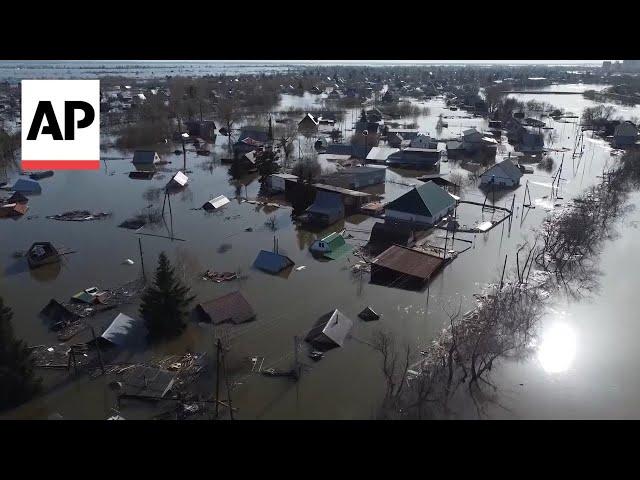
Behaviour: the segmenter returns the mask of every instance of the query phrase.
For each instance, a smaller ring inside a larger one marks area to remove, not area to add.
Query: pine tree
[[[0,296],[0,411],[16,406],[30,399],[40,389],[40,380],[35,378],[32,359],[29,351],[23,341],[15,339],[11,322],[13,314],[10,308],[5,306]]]
[[[142,296],[142,301],[139,311],[146,324],[151,339],[157,339],[175,336],[181,333],[185,326],[185,320],[188,314],[188,306],[196,296],[189,296],[190,289],[179,281],[176,277],[175,272],[164,252],[159,255],[158,267],[155,274],[154,283],[146,289]]]

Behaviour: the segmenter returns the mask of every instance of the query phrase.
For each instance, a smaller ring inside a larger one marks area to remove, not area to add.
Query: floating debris
[[[61,221],[89,221],[100,220],[110,216],[112,213],[102,212],[97,212],[93,213],[89,211],[85,210],[74,210],[60,214],[47,216],[46,218]]]
[[[238,278],[236,272],[218,272],[207,270],[203,275],[203,280],[208,280],[212,281],[216,283],[222,283],[222,282],[234,280]]]

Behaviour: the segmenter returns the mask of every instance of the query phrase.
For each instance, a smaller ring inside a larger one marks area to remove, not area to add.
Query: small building
[[[27,260],[30,268],[36,268],[41,266],[60,262],[60,254],[51,242],[34,242],[27,252]]]
[[[137,150],[134,152],[133,163],[137,165],[153,165],[160,162],[161,160],[157,152],[148,150]]]
[[[313,204],[306,209],[306,213],[310,223],[324,226],[328,226],[345,217],[345,210],[342,198],[338,193],[321,190],[317,190],[315,199]]]
[[[240,324],[254,320],[256,315],[250,304],[239,291],[235,291],[210,301],[201,303],[196,306],[196,313],[199,317],[203,321],[217,325],[224,323]]]
[[[38,194],[42,192],[40,184],[36,181],[27,179],[20,178],[15,182],[13,186],[9,188],[11,190],[15,192],[19,192],[25,194]]]
[[[405,223],[398,223],[389,221],[387,222],[376,222],[373,226],[367,248],[370,254],[377,255],[393,245],[398,245],[407,247],[411,247],[415,241],[415,235],[413,229]]]
[[[99,342],[101,347],[122,347],[131,346],[139,342],[145,338],[148,332],[143,321],[135,319],[123,313],[119,313],[107,328],[96,340]]]
[[[188,177],[183,173],[180,171],[178,171],[167,184],[167,188],[182,188],[186,186],[188,181]]]
[[[389,156],[399,151],[399,148],[379,147],[372,147],[366,157],[366,161],[369,163],[378,163],[385,164]]]
[[[497,163],[480,175],[480,182],[481,186],[490,187],[505,187],[509,188],[518,186],[523,173],[519,168],[512,163],[510,159],[506,159],[498,163]]]
[[[388,133],[386,137],[388,145],[393,148],[397,149],[401,146],[404,139],[402,135],[398,133],[394,132],[390,132],[392,133]]]
[[[307,113],[303,118],[298,124],[298,130],[313,130],[318,128],[319,122],[311,113]]]
[[[413,139],[420,133],[419,129],[395,128],[387,128],[386,133],[387,137],[393,134],[401,135],[402,139],[411,141]]]
[[[277,173],[269,176],[267,180],[267,184],[270,191],[276,193],[282,192],[286,193],[290,189],[298,182],[298,177],[295,175],[283,173]]]
[[[426,253],[401,246],[393,245],[376,257],[371,264],[371,282],[379,284],[414,290],[420,290],[444,264],[444,259]]]
[[[402,167],[421,169],[429,169],[434,167],[440,161],[440,151],[436,149],[413,148],[409,147],[392,154],[388,157],[386,162],[388,165]]]
[[[231,202],[227,197],[223,195],[219,195],[205,203],[202,208],[205,210],[210,211],[217,210]]]
[[[329,235],[321,239],[314,241],[312,245],[309,248],[312,254],[335,260],[352,251],[353,247],[347,244],[343,236],[340,233],[334,232]]]
[[[55,299],[51,299],[47,305],[40,311],[40,315],[50,321],[52,326],[60,325],[60,326],[77,321],[81,318],[79,315],[69,310]]]
[[[368,193],[331,185],[317,183],[312,186],[316,189],[316,192],[321,191],[327,192],[333,194],[337,194],[341,199],[344,208],[344,212],[346,215],[350,215],[354,213],[359,213],[362,206],[379,198],[377,194]]]
[[[419,225],[431,225],[435,224],[455,209],[456,201],[454,197],[431,181],[420,186],[416,187],[385,206],[385,223],[390,220],[396,222],[406,222]]]
[[[417,136],[410,140],[410,147],[417,148],[428,149],[433,148],[432,146],[433,142],[428,134],[419,133]]]
[[[137,365],[125,371],[123,378],[123,389],[120,395],[124,398],[130,398],[149,399],[156,400],[164,397],[170,392],[174,385],[177,377],[176,373],[158,368],[141,365]],[[109,419],[124,419],[123,417],[117,416]]]
[[[9,203],[0,206],[0,218],[13,217],[17,217],[21,216],[25,214],[29,208],[26,203]]]
[[[353,326],[353,321],[337,309],[324,315],[316,322],[304,339],[316,348],[327,349],[338,347],[342,347]]]
[[[614,130],[613,146],[616,148],[622,148],[634,145],[638,139],[638,129],[635,124],[629,121],[621,122]]]
[[[293,266],[294,262],[288,257],[271,251],[261,250],[255,260],[253,266],[265,272],[273,274],[277,274]]]
[[[462,145],[464,150],[468,153],[474,153],[480,150],[482,147],[483,142],[482,141],[483,135],[478,131],[474,128],[470,128],[463,131],[462,140]]]
[[[193,137],[197,137],[201,138],[205,140],[212,140],[215,135],[216,125],[213,120],[204,120],[200,121],[187,121],[186,125],[189,136]]]
[[[380,184],[385,182],[386,172],[386,168],[382,167],[348,167],[333,173],[324,175],[318,178],[318,183],[326,184],[354,190],[365,187]]]

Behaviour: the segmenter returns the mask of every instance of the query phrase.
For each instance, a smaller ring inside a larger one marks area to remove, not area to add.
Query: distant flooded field
[[[214,336],[223,334],[228,341],[227,367],[231,373],[233,404],[240,419],[366,419],[375,417],[385,389],[380,356],[370,345],[375,331],[385,330],[417,351],[427,346],[450,322],[442,307],[461,304],[464,312],[474,307],[474,296],[488,282],[498,280],[507,254],[507,269],[515,263],[514,252],[551,211],[598,181],[603,169],[617,162],[606,142],[586,138],[582,157],[571,158],[580,129],[575,118],[559,122],[544,118],[550,127],[546,144],[557,168],[564,161],[559,200],[550,201],[552,174],[537,167],[538,158],[532,160],[533,173],[522,176],[520,187],[488,197],[487,203],[516,208],[513,219],[483,234],[457,234],[453,249],[463,252],[432,279],[428,290],[417,292],[371,284],[368,273],[353,273],[352,266],[360,259],[351,254],[331,262],[315,259],[308,250],[315,239],[344,228],[348,244],[364,246],[377,219],[360,214],[350,216],[325,230],[313,232],[294,223],[291,209],[281,197],[282,208],[249,202],[263,198],[257,174],[234,180],[221,160],[227,156],[226,138],[218,136],[208,156],[197,155],[192,146],[187,154],[188,187],[170,197],[171,215],[165,210],[166,223],[143,228],[140,235],[117,225],[148,208],[162,209],[164,184],[184,165],[182,155],[166,153],[167,164],[149,180],[130,179],[132,152],[112,147],[112,138],[103,135],[101,171],[57,173],[40,181],[42,194],[30,197],[28,213],[18,220],[0,219],[0,288],[6,303],[13,308],[15,335],[32,345],[57,343],[56,336],[37,315],[50,299],[64,300],[87,287],[112,288],[141,277],[140,238],[147,278],[153,275],[159,253],[165,251],[200,303],[238,289],[255,309],[256,321],[235,327],[217,327],[192,321],[183,335],[174,341],[126,353],[119,361],[134,361],[197,350],[215,359]],[[603,259],[602,289],[590,303],[562,303],[544,320],[537,354],[522,362],[501,361],[492,377],[500,387],[486,413],[487,418],[639,417],[640,409],[632,400],[640,397],[640,383],[632,379],[637,365],[632,339],[637,335],[633,291],[640,287],[633,248],[640,239],[635,224],[640,218],[636,212],[624,219],[619,238],[607,244]],[[10,418],[44,418],[57,411],[66,419],[107,418],[115,405],[104,376],[65,384],[6,415]],[[440,139],[450,139],[469,127],[487,128],[487,120],[447,108],[442,98],[412,103],[427,109],[415,117],[401,120]],[[354,328],[344,347],[332,350],[318,363],[306,358],[311,349],[302,339],[318,318],[336,307],[354,320]],[[174,75],[171,65],[108,66],[105,72],[98,63],[78,71],[66,63],[34,74],[81,77],[125,71],[133,77]],[[72,251],[58,268],[30,271],[23,258],[15,258],[14,252],[27,250],[34,241],[48,241]],[[259,250],[272,250],[275,236],[280,252],[296,262],[288,276],[272,276],[252,267]],[[389,167],[381,193],[384,201],[393,200],[415,186],[420,173]],[[252,373],[252,357],[264,358],[263,368],[291,368],[296,342],[305,367],[299,382]],[[543,101],[578,115],[594,103],[578,95],[516,95],[517,99]],[[325,97],[306,93],[302,96],[283,95],[274,115],[293,109],[323,108]],[[83,222],[66,222],[45,218],[71,209],[110,213],[105,219]],[[108,325],[118,311],[137,317],[137,303],[90,318],[97,331]],[[501,214],[466,205],[463,213],[466,224],[487,222]],[[473,161],[452,159],[441,164],[441,173],[467,172],[475,168]],[[202,279],[204,270],[238,272],[238,279],[217,284]],[[346,109],[335,127],[350,134],[361,108]],[[160,408],[129,406],[121,410],[125,418],[148,418]],[[232,201],[218,212],[208,214],[199,207],[220,194]],[[475,202],[485,202],[485,194],[475,185],[466,185],[460,197]],[[293,157],[312,150],[316,138],[297,137]],[[180,74],[224,73],[209,66],[188,64]],[[472,405],[461,399],[455,417],[478,418]],[[356,315],[368,305],[382,316],[378,321],[364,322]],[[433,229],[427,239],[431,245],[444,246],[445,231]],[[215,392],[215,371],[203,379],[202,391]],[[536,209],[522,209],[527,182]],[[38,371],[52,384],[60,381],[59,374]],[[513,150],[503,137],[499,160]],[[619,107],[620,115],[640,115],[638,109]],[[441,114],[449,125],[436,134],[436,125]],[[336,168],[332,161],[320,161],[326,172]],[[253,66],[237,66],[237,73],[250,73]],[[552,88],[581,89],[584,85],[561,85]],[[7,78],[9,66],[0,66],[0,77]],[[9,185],[20,176],[18,172],[9,173]]]

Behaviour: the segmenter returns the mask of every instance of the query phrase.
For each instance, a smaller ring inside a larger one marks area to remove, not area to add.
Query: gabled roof
[[[294,263],[289,257],[273,252],[265,250],[261,250],[254,262],[255,267],[268,273],[276,274],[294,264]]]
[[[130,342],[135,335],[141,336],[147,332],[143,322],[122,313],[119,313],[113,321],[100,337],[101,338],[117,346],[124,346]]]
[[[173,182],[174,183],[180,186],[184,186],[188,183],[188,178],[183,172],[179,171],[180,172],[177,172],[169,183]]]
[[[517,167],[508,159],[506,159],[494,165],[484,172],[481,177],[491,176],[495,176],[497,178],[507,178],[516,181],[520,179],[523,174],[518,167]]]
[[[16,192],[31,193],[41,193],[41,188],[40,184],[36,181],[25,179],[19,178],[10,189],[11,190]]]
[[[336,308],[334,311],[324,315],[319,319],[304,339],[310,343],[330,346],[337,346],[342,347],[353,326],[353,321]]]
[[[334,232],[321,240],[328,245],[330,251],[324,254],[324,256],[334,260],[348,253],[352,250],[352,246],[346,243],[344,237],[340,233]]]
[[[442,211],[455,205],[455,200],[451,195],[431,181],[414,188],[400,197],[386,205],[385,209],[430,217]]]
[[[243,323],[251,320],[255,318],[255,313],[251,306],[245,298],[239,291],[235,291],[212,300],[198,304],[197,309],[208,321],[214,324],[228,323],[229,322],[235,324]]]
[[[319,125],[319,121],[311,114],[310,113],[306,113],[306,114],[303,118],[299,123],[301,123],[305,121],[306,120],[311,120],[315,126],[317,126]]]
[[[222,195],[220,195],[210,200],[204,204],[202,208],[206,210],[213,210],[218,209],[227,204],[231,202],[230,201],[226,196]]]

